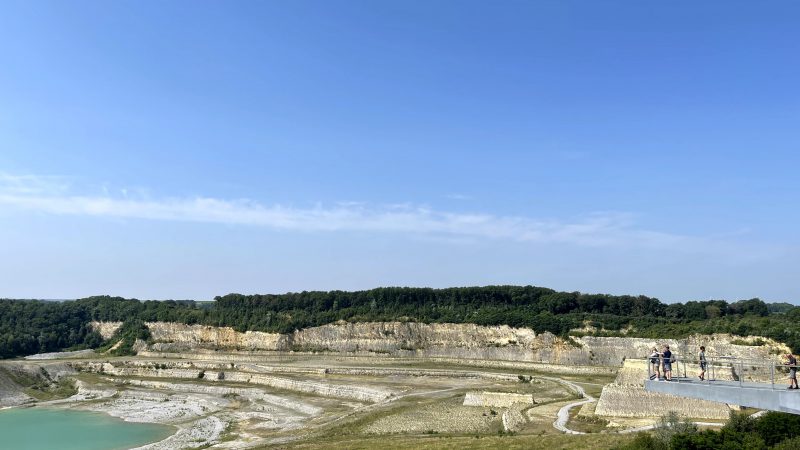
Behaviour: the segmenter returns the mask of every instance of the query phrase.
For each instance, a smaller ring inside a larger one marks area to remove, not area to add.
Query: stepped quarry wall
[[[92,362],[85,363],[73,363],[74,366],[86,371],[122,377],[158,378],[192,380],[202,380],[206,382],[235,382],[267,386],[275,388],[324,396],[368,402],[378,402],[392,396],[394,392],[384,389],[330,383],[321,381],[311,381],[299,380],[258,373],[234,371],[215,371],[193,368],[177,368],[173,366],[165,368],[153,368],[143,364],[133,364],[125,363],[119,364]]]
[[[626,359],[646,357],[652,347],[668,344],[679,358],[693,357],[702,345],[706,346],[709,357],[722,355],[761,360],[770,358],[774,354],[788,351],[788,347],[767,339],[765,345],[735,345],[731,335],[693,336],[687,339],[653,339],[618,337],[599,337],[587,336],[566,341],[547,332],[538,334],[530,329],[505,326],[482,326],[471,324],[430,324],[399,322],[355,323],[340,322],[284,334],[250,331],[242,333],[231,328],[150,321],[147,325],[155,342],[148,346],[143,352],[179,353],[189,351],[211,350],[262,351],[321,351],[354,354],[374,353],[395,356],[529,362],[578,366],[621,366]],[[92,325],[105,337],[110,337],[120,324],[111,322],[96,322]]]

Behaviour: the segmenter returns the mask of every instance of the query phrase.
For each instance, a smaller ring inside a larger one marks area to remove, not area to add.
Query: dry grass
[[[336,439],[326,439],[265,448],[308,449],[386,449],[455,449],[459,450],[480,449],[536,449],[559,450],[590,449],[611,449],[630,441],[634,437],[629,435],[605,434],[583,435],[545,434],[543,435],[462,436],[394,436],[390,438],[384,437],[355,437]]]

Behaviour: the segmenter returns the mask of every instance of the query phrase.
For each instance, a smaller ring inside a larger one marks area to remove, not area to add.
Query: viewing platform
[[[661,379],[646,379],[644,383],[645,390],[683,397],[795,414],[800,414],[800,389],[789,390],[788,367],[778,362],[768,361],[750,361],[725,358],[713,360],[709,358],[708,362],[707,379],[701,381],[697,376],[700,364],[689,362],[677,361],[672,364],[673,368],[672,382]]]

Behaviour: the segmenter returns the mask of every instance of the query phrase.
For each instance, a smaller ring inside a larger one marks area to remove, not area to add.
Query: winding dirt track
[[[569,413],[572,408],[597,401],[597,399],[587,394],[584,389],[576,384],[566,380],[556,378],[542,377],[547,378],[565,385],[576,391],[580,395],[585,399],[568,404],[561,408],[558,412],[558,418],[553,424],[554,428],[565,433],[578,435],[586,433],[567,428],[566,425],[569,419]],[[656,428],[656,424],[646,426],[630,428],[618,431],[618,433],[634,433],[642,431],[647,431]],[[722,426],[722,423],[712,422],[698,422],[691,422],[697,426],[716,427]]]
[[[542,377],[562,384],[573,390],[584,399],[582,400],[568,404],[561,408],[558,412],[556,421],[553,424],[554,428],[568,434],[586,434],[586,433],[569,429],[566,426],[569,419],[569,411],[574,407],[580,406],[589,403],[595,402],[597,399],[587,394],[581,386],[566,380],[552,377]]]

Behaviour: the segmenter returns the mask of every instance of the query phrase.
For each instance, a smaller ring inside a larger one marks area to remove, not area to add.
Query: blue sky
[[[800,191],[798,135],[800,119],[800,6],[795,2],[609,2],[327,1],[281,2],[57,2],[1,1],[0,11],[0,297],[69,298],[103,293],[144,298],[208,298],[230,292],[267,293],[319,289],[357,289],[388,285],[439,287],[494,284],[531,284],[573,291],[652,295],[667,301],[718,298],[800,302]]]

